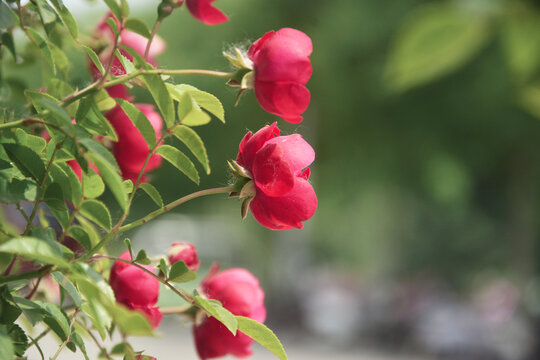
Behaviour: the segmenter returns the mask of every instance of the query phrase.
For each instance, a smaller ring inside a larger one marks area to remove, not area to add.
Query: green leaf
[[[6,33],[2,33],[0,40],[1,43],[8,48],[12,55],[14,60],[17,61],[17,55],[16,51],[15,44],[12,34],[8,32],[4,32]]]
[[[15,303],[10,291],[7,286],[2,286],[0,289],[0,324],[4,324],[9,325],[15,322],[22,312],[20,308]]]
[[[78,36],[78,28],[77,23],[67,8],[63,3],[62,0],[50,0],[53,5],[58,12],[62,21],[67,28],[74,39],[76,40]]]
[[[3,146],[9,158],[20,171],[24,175],[33,178],[37,183],[41,183],[45,175],[45,166],[39,155],[29,148],[18,144],[5,144],[4,142]]]
[[[51,274],[54,279],[66,292],[70,297],[72,299],[73,303],[76,307],[80,307],[82,304],[82,300],[77,289],[74,284],[60,272],[56,271],[51,273]]]
[[[74,135],[74,127],[70,116],[65,109],[64,109],[59,105],[58,100],[48,94],[29,90],[25,90],[25,94],[31,101],[37,112],[45,119],[56,125],[61,126],[72,135]]]
[[[151,37],[151,33],[146,24],[142,20],[135,18],[131,18],[126,20],[125,24],[125,28],[134,32],[148,39],[152,38]]]
[[[78,225],[73,225],[69,228],[68,235],[73,238],[79,243],[87,250],[91,249],[92,247],[92,243],[89,235],[84,228]]]
[[[39,47],[42,53],[45,57],[46,62],[52,74],[56,75],[56,71],[51,50],[47,42],[40,34],[30,27],[27,27],[28,34],[33,43],[38,47]]]
[[[171,127],[175,123],[174,107],[172,99],[163,80],[159,75],[155,74],[148,74],[143,76],[143,81],[146,87],[150,92],[163,116],[163,118],[168,127]],[[137,54],[132,49],[127,49],[132,55]],[[150,69],[154,69],[151,65],[147,64],[145,68]]]
[[[15,19],[13,14],[10,8],[7,4],[2,1],[0,1],[0,30],[6,30],[10,27],[14,25],[14,21]]]
[[[450,2],[437,2],[420,7],[416,12],[412,13],[408,19],[402,26],[397,39],[391,51],[386,67],[386,82],[392,90],[403,91],[416,86],[424,84],[449,73],[459,68],[472,58],[486,43],[489,39],[490,33],[486,18],[472,12],[458,3]]]
[[[162,145],[155,151],[159,154],[165,159],[181,171],[190,179],[198,185],[200,179],[197,171],[195,167],[189,158],[183,153],[179,150],[171,146],[167,145]]]
[[[74,203],[79,200],[74,198],[71,189],[71,184],[68,176],[61,166],[57,163],[53,163],[50,169],[50,173],[53,179],[53,181],[59,185],[62,191],[63,195],[65,195],[66,200],[70,201],[70,202]]]
[[[97,68],[101,74],[101,75],[105,74],[105,70],[98,56],[94,51],[94,50],[89,47],[85,46],[86,45],[81,45],[88,55],[91,60]],[[87,99],[89,98],[85,98],[83,99]]]
[[[28,179],[20,180],[15,178],[10,181],[5,179],[0,178],[0,202],[5,203],[16,203],[22,200],[31,201],[35,201],[39,198],[40,194],[40,190],[37,184],[32,180]]]
[[[148,321],[146,317],[137,311],[133,311],[121,305],[114,303],[111,309],[111,314],[116,324],[121,330],[121,331],[127,335],[136,336],[152,336],[154,333],[152,327]]]
[[[127,57],[120,53],[119,49],[115,50],[115,54],[118,59],[122,65],[127,75],[131,73],[136,69],[132,61],[127,58]]]
[[[130,259],[133,259],[133,253],[131,241],[129,238],[125,238],[124,241],[125,244],[128,250],[130,257]]]
[[[12,239],[0,245],[0,252],[23,255],[22,256],[31,260],[38,260],[50,264],[65,268],[69,266],[69,265],[63,257],[60,248],[54,246],[47,241],[31,237],[21,237]]]
[[[22,328],[16,324],[11,324],[8,328],[8,334],[12,341],[14,347],[14,351],[17,356],[23,356],[28,347],[28,338]]]
[[[83,338],[78,334],[80,333],[73,331],[70,337],[70,338],[77,346],[81,351],[85,359],[86,360],[90,360],[87,354],[87,352]]]
[[[225,124],[225,117],[224,110],[223,106],[218,98],[211,94],[207,92],[198,89],[190,85],[185,84],[181,84],[177,85],[167,84],[167,87],[172,96],[175,100],[179,101],[183,93],[188,93],[198,105],[207,111],[215,116],[221,121]]]
[[[50,210],[54,215],[64,229],[68,226],[69,218],[69,213],[66,204],[64,200],[64,194],[61,187],[58,183],[54,182],[47,187],[44,196],[44,201],[48,206]]]
[[[231,312],[223,307],[218,301],[214,300],[207,300],[198,295],[194,297],[195,303],[198,307],[202,309],[210,316],[212,316],[226,326],[229,331],[234,335],[236,335],[238,327],[237,319],[235,317]]]
[[[241,316],[235,316],[238,324],[238,330],[244,333],[269,350],[281,360],[287,360],[287,356],[283,347],[281,343],[275,334],[268,328],[263,324],[249,318]]]
[[[73,204],[78,204],[82,197],[82,191],[81,184],[78,177],[75,173],[72,167],[64,162],[58,163],[58,164],[62,169],[67,176],[70,185],[71,197]]]
[[[46,314],[43,320],[63,341],[70,335],[70,327],[68,319],[65,313],[55,304],[43,301],[35,301],[34,303],[41,307],[45,312]]]
[[[50,43],[49,45],[55,66],[60,72],[62,76],[66,79],[67,79],[69,75],[70,63],[66,55],[62,49],[61,49],[53,43]]]
[[[174,128],[174,134],[179,140],[183,142],[194,155],[204,168],[207,174],[210,174],[210,170],[209,161],[206,149],[204,143],[197,133],[192,129],[186,126],[179,125]]]
[[[113,141],[118,141],[117,135],[114,129],[110,123],[103,115],[95,101],[92,101],[87,113],[85,117],[82,121],[78,119],[78,124],[82,126],[86,129],[91,133],[107,137]]]
[[[142,183],[138,186],[143,189],[150,197],[160,208],[164,206],[163,201],[161,196],[159,192],[154,186],[149,183]]]
[[[156,134],[152,125],[144,113],[140,110],[134,105],[129,102],[119,98],[116,99],[118,103],[122,108],[133,124],[139,131],[143,137],[147,144],[149,148],[153,148],[156,143]]]
[[[177,111],[179,120],[182,124],[190,126],[197,126],[204,125],[210,122],[211,118],[206,112],[204,112],[193,98],[188,92],[184,92],[179,99]]]
[[[112,222],[109,210],[107,208],[103,203],[97,200],[85,200],[82,204],[80,208],[80,213],[98,225],[107,230],[111,230],[112,226]]]
[[[4,359],[8,360],[13,359],[15,355],[14,348],[12,342],[12,341],[5,328],[5,326],[0,326],[0,359]]]
[[[87,173],[82,172],[82,176],[84,179],[84,196],[88,198],[96,198],[100,196],[104,192],[105,186],[102,179],[100,175],[96,173],[93,169],[89,168]]]
[[[44,150],[46,146],[46,142],[45,139],[39,136],[35,136],[28,133],[26,137],[27,141],[27,146],[31,148],[34,151],[39,154],[40,153]]]
[[[149,259],[147,254],[145,250],[140,250],[137,254],[137,255],[134,261],[140,264],[147,265],[151,264],[151,260]]]
[[[161,258],[158,266],[160,270],[164,277],[164,278],[168,278],[170,276],[168,275],[169,269],[164,258]]]
[[[126,194],[122,179],[118,172],[112,167],[110,163],[103,158],[97,154],[90,154],[90,156],[94,162],[98,169],[100,174],[107,185],[113,194],[119,205],[120,205],[121,209],[125,211],[127,204],[127,194]]]
[[[117,163],[114,157],[110,151],[104,146],[100,143],[90,138],[83,138],[85,139],[80,139],[81,143],[88,149],[90,153],[98,155],[102,158],[116,171],[120,171]]]
[[[187,266],[184,261],[179,260],[172,264],[169,273],[168,280],[174,282],[181,283],[190,281],[195,280],[197,275],[196,272],[190,270]]]
[[[119,20],[123,19],[122,14],[123,16],[122,11],[120,7],[116,1],[114,0],[104,0],[107,5],[111,11],[116,17]]]

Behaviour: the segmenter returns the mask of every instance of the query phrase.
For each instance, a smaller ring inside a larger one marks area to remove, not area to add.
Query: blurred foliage
[[[165,21],[159,32],[170,48],[159,60],[163,68],[190,68],[196,65],[211,69],[228,70],[220,51],[229,48],[231,39],[244,46],[273,28],[292,27],[302,30],[313,39],[313,76],[308,85],[313,97],[304,121],[311,126],[286,124],[260,109],[252,92],[243,96],[241,107],[234,107],[235,90],[224,87],[219,80],[192,78],[184,80],[219,97],[224,102],[227,127],[216,121],[200,129],[200,134],[206,141],[212,174],[201,178],[202,188],[227,182],[226,159],[236,158],[236,145],[247,131],[277,120],[284,134],[300,130],[317,151],[312,180],[319,199],[319,210],[306,227],[314,260],[360,271],[361,276],[409,277],[416,275],[442,277],[456,285],[467,286],[477,274],[490,271],[522,279],[539,270],[537,260],[540,165],[540,3],[536,1],[473,0],[439,1],[405,0],[389,2],[375,0],[303,1],[280,0],[255,2],[220,0],[219,7],[234,20],[217,27],[203,27],[181,9]],[[3,70],[10,89],[0,88],[0,101],[19,112],[22,98],[18,91],[26,86],[39,88],[40,69],[35,67],[13,71],[8,64]],[[195,190],[195,186],[166,164],[153,174],[153,183],[163,191],[164,202]],[[211,199],[187,205],[183,211],[204,213],[208,207],[236,215],[238,204]],[[247,223],[262,254],[272,249],[270,238],[280,236],[254,225],[251,218]],[[89,82],[84,54],[73,53],[80,66],[72,68],[69,78],[72,86],[82,86]],[[80,33],[90,34],[101,13],[85,14]],[[154,206],[148,197],[140,197],[132,218],[138,217]],[[151,102],[147,94],[136,92],[138,102]],[[140,11],[149,26],[156,15]],[[3,51],[4,62],[9,63],[11,55]]]

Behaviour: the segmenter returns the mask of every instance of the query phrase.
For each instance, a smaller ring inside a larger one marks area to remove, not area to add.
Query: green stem
[[[151,34],[151,38],[149,39],[145,49],[144,56],[144,58],[146,61],[151,47],[152,42],[157,33],[159,27],[163,19],[162,18],[158,18],[155,24]]]
[[[107,351],[101,344],[88,327],[82,322],[78,320],[76,320],[77,323],[86,330],[88,334],[94,342],[100,351],[100,355],[101,354],[106,357],[106,359],[110,360],[114,360],[112,358]]]
[[[19,274],[0,276],[0,285],[6,283],[14,281],[29,279],[43,276],[49,272],[53,267],[52,265],[47,265],[37,270],[30,272]]]
[[[208,195],[217,194],[228,193],[234,191],[234,186],[228,186],[224,187],[216,188],[202,190],[185,196],[174,201],[166,205],[160,209],[154,211],[142,218],[129,224],[120,227],[117,233],[122,233],[144,224],[149,221],[160,215],[165,213],[186,202],[196,198]]]
[[[69,329],[69,334],[63,343],[60,345],[58,349],[54,355],[51,359],[52,360],[56,360],[63,349],[66,347],[67,343],[69,343],[73,327],[76,320],[77,315],[79,311],[79,309],[76,309],[76,310],[73,315],[73,316]]]

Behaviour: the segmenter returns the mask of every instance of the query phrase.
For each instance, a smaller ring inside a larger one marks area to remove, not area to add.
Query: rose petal
[[[237,160],[241,166],[243,166],[251,171],[252,163],[257,151],[269,140],[275,136],[279,136],[280,131],[275,122],[272,124],[264,127],[248,138],[245,142],[240,150],[243,156],[237,158]]]
[[[223,23],[227,21],[228,17],[221,11],[215,7],[210,4],[216,0],[186,0],[187,7],[191,14],[198,20],[205,24],[210,25],[215,25]]]
[[[278,145],[282,148],[283,154],[283,161],[287,162],[291,170],[298,176],[299,173],[313,162],[315,158],[315,153],[312,147],[304,140],[300,134],[294,134],[292,135],[275,137],[275,138],[269,140],[265,145],[265,147],[274,144]]]
[[[286,194],[293,188],[295,179],[294,175],[288,162],[283,159],[284,155],[283,148],[278,144],[270,144],[267,142],[256,154],[252,167],[253,177],[258,189],[262,191],[269,196],[282,196]]]
[[[302,121],[301,114],[306,110],[309,105],[310,99],[310,93],[305,86],[295,83],[256,82],[255,87],[255,94],[261,106],[268,112],[280,116],[286,121],[293,123],[298,123]]]

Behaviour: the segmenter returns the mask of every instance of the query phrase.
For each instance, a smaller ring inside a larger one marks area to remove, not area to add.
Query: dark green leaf
[[[61,187],[58,183],[54,182],[47,187],[44,196],[44,201],[48,206],[51,212],[52,212],[64,229],[68,226],[69,218],[69,213],[66,204],[64,200],[64,195]]]
[[[111,11],[116,17],[119,20],[123,19],[122,18],[122,11],[120,7],[116,1],[114,0],[104,0],[107,5]]]
[[[41,51],[45,57],[46,62],[52,74],[56,75],[56,71],[51,50],[47,42],[38,32],[31,28],[27,26],[28,35],[32,41]]]
[[[29,148],[18,144],[2,144],[9,158],[20,171],[24,175],[33,178],[36,182],[41,183],[45,174],[45,166],[39,155]]]
[[[204,310],[208,315],[213,317],[227,327],[228,330],[235,336],[238,328],[237,321],[235,317],[231,312],[226,309],[218,302],[205,299],[198,295],[194,297],[195,303],[198,307]]]
[[[73,204],[78,204],[82,197],[82,191],[81,184],[78,177],[75,173],[72,167],[67,164],[63,162],[59,162],[61,163],[57,163],[62,169],[66,175],[68,179],[70,186],[71,196]]]
[[[44,310],[46,314],[43,320],[60,338],[60,339],[65,340],[70,334],[70,327],[68,319],[65,313],[55,304],[43,301],[35,301],[34,303],[40,306]]]
[[[190,179],[197,184],[199,184],[199,176],[197,171],[195,167],[189,158],[179,150],[171,146],[167,145],[161,145],[156,152],[160,154],[165,159],[181,171]]]
[[[127,29],[139,34],[148,39],[150,39],[151,35],[150,31],[145,23],[139,19],[135,18],[126,19],[125,26]]]
[[[118,103],[122,108],[133,124],[139,131],[143,137],[147,144],[149,148],[153,148],[156,143],[156,134],[152,125],[144,113],[140,110],[134,105],[129,102],[122,99],[116,99]]]
[[[112,224],[110,213],[106,206],[101,202],[97,200],[85,200],[82,204],[80,208],[80,213],[97,224],[98,225],[107,230],[111,230]]]
[[[73,38],[76,40],[78,36],[78,28],[77,23],[67,8],[63,3],[62,0],[50,0],[53,5],[58,12],[64,24],[68,29]]]
[[[148,257],[145,250],[140,250],[137,254],[136,259],[135,257],[135,262],[145,265],[147,265],[151,264],[151,260]]]
[[[125,238],[124,241],[125,244],[128,250],[130,255],[130,259],[133,259],[133,253],[131,241],[129,238]]]
[[[15,43],[12,34],[8,32],[6,32],[2,34],[0,38],[0,43],[1,41],[2,45],[7,47],[11,53],[15,61],[17,61],[17,56],[16,52]]]
[[[210,170],[209,161],[206,149],[204,143],[197,133],[192,129],[186,126],[179,125],[174,128],[174,134],[179,140],[183,142],[194,155],[197,159],[203,166],[207,174],[210,174]]]
[[[12,341],[14,347],[14,351],[17,356],[23,356],[25,352],[28,347],[28,338],[22,328],[16,324],[11,324],[8,328],[8,334]]]
[[[77,346],[81,351],[85,359],[85,360],[89,360],[89,359],[83,338],[80,336],[78,332],[72,332],[70,338]]]
[[[21,180],[14,178],[10,181],[2,178],[0,178],[0,202],[5,203],[16,203],[22,200],[29,201],[35,201],[39,198],[40,194],[40,190],[38,186],[34,181],[29,179],[25,179]]]
[[[196,272],[191,271],[183,261],[180,260],[173,263],[169,271],[169,275],[168,280],[174,282],[180,283],[192,281],[192,280],[196,279]]]
[[[0,324],[5,324],[7,325],[12,324],[15,322],[22,312],[20,308],[16,305],[10,292],[7,286],[2,286],[0,289]]]
[[[236,316],[238,326],[238,330],[244,333],[269,350],[281,360],[287,360],[287,356],[283,347],[281,343],[275,334],[268,328],[263,324],[249,318],[241,316]]]
[[[110,123],[103,115],[95,101],[92,101],[85,118],[81,121],[78,121],[78,124],[87,129],[90,133],[107,137],[113,141],[118,141],[117,135],[114,129]],[[88,104],[84,104],[85,108]]]
[[[163,201],[161,196],[159,192],[154,186],[149,183],[142,183],[138,186],[145,191],[150,197],[159,207],[163,207]]]
[[[168,273],[169,269],[164,258],[161,258],[158,266],[160,270],[163,275],[164,278],[168,278],[169,277]]]
[[[92,153],[90,156],[94,162],[98,169],[100,174],[107,185],[113,194],[115,198],[119,204],[122,210],[125,210],[127,205],[127,197],[121,176],[115,170],[111,164],[102,157],[97,154]]]
[[[10,8],[7,4],[2,1],[0,1],[0,30],[5,30],[12,26],[14,23],[15,18]]]
[[[92,243],[90,239],[90,237],[84,228],[78,225],[72,225],[69,230],[68,235],[75,239],[78,242],[87,250],[91,249],[92,245]]]
[[[71,134],[74,134],[74,127],[70,115],[59,105],[58,100],[48,94],[29,90],[25,90],[25,95],[30,98],[31,101],[37,112],[48,121],[54,124],[61,126]]]
[[[109,150],[104,146],[100,143],[91,138],[85,138],[80,140],[83,145],[90,151],[88,152],[98,155],[105,160],[115,171],[119,171],[119,168],[115,158]]]
[[[54,246],[47,241],[31,237],[21,237],[12,239],[0,245],[0,252],[23,255],[22,256],[31,260],[39,260],[46,263],[56,265],[60,267],[68,267],[69,265],[63,257],[60,249]]]

